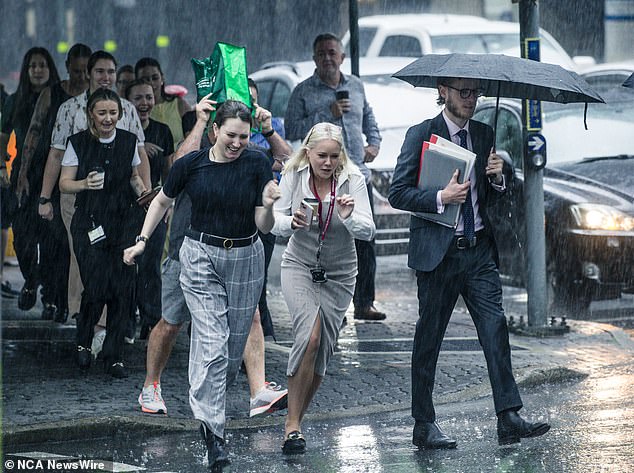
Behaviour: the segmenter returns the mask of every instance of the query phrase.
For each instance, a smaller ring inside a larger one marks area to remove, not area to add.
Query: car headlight
[[[592,230],[634,231],[634,218],[610,206],[600,204],[584,203],[572,205],[570,208],[572,214],[578,227],[585,229]]]

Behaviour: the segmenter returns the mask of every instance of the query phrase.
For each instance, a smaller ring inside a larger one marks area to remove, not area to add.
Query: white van
[[[418,57],[431,53],[444,54],[455,52],[468,53],[497,53],[520,57],[519,23],[491,21],[481,17],[465,15],[439,14],[400,14],[371,16],[359,18],[359,48],[361,57],[395,56]],[[558,42],[545,30],[540,29],[541,36],[540,49],[541,61],[560,65],[569,70],[575,70],[595,63],[594,59],[587,56],[580,56],[572,59]],[[348,50],[349,32],[343,38],[344,47]]]

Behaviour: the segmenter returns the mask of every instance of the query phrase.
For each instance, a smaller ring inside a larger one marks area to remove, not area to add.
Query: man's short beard
[[[456,106],[456,103],[452,99],[448,98],[445,101],[445,106],[448,111],[453,115],[458,118],[467,120],[472,118],[473,113],[469,114],[462,111],[460,107]]]

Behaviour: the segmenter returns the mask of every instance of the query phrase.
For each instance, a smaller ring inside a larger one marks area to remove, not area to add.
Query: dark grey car
[[[622,291],[631,291],[634,284],[634,94],[624,90],[606,97],[607,104],[590,104],[588,112],[588,131],[583,126],[583,105],[564,105],[543,103],[543,133],[547,143],[547,164],[544,171],[545,226],[547,251],[547,269],[552,307],[576,314],[587,309],[591,301],[620,297]],[[526,233],[524,222],[523,169],[521,104],[517,101],[501,101],[498,119],[497,149],[508,151],[515,170],[509,186],[509,199],[503,199],[491,213],[500,255],[500,270],[504,278],[513,283],[524,285],[526,266],[524,248]],[[474,118],[492,124],[496,104],[491,101],[482,101]]]

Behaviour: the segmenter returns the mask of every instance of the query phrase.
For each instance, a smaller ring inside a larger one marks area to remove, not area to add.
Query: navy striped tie
[[[469,188],[467,192],[466,199],[462,205],[463,225],[463,232],[468,241],[473,241],[475,237],[475,227],[473,207],[472,205],[471,188]],[[457,134],[460,140],[460,146],[468,150],[467,141],[467,130],[461,129]],[[464,180],[468,180],[468,176],[465,176]]]

